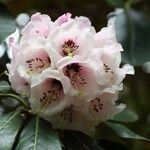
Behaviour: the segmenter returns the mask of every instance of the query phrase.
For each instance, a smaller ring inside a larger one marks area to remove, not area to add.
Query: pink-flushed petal
[[[64,23],[68,22],[70,19],[72,15],[71,13],[67,13],[65,14],[61,15],[63,16],[58,17],[58,18],[55,22],[56,26],[60,26]]]
[[[27,68],[27,72],[30,74],[36,74],[41,72],[47,68],[51,66],[51,61],[45,49],[40,49],[38,50],[34,52],[34,50],[32,53],[32,51],[25,56],[25,61]]]
[[[72,96],[76,93],[73,92],[75,92],[70,85],[70,81],[64,76],[60,75],[58,71],[57,70],[53,70],[50,68],[41,73],[40,75],[36,75],[32,77],[31,83],[31,95],[30,102],[32,109],[33,113],[37,113],[41,116],[50,116],[61,111],[67,106],[71,104],[73,100]]]
[[[51,30],[54,28],[54,24],[53,23],[48,15],[42,15],[39,13],[37,13],[31,16],[31,20],[25,27],[22,31],[23,32],[21,32],[24,37],[25,38],[27,39],[32,36],[32,37],[36,37],[40,36],[44,37],[48,37],[48,34],[49,36]]]
[[[44,21],[42,22],[47,23],[50,21],[51,21],[51,20],[50,16],[46,15],[47,14],[36,13],[31,16],[31,21],[36,22],[42,21],[40,22]]]
[[[94,99],[89,102],[89,112],[91,115],[93,119],[94,120],[98,123],[97,124],[101,122],[105,121],[111,118],[122,111],[126,106],[127,105],[123,104],[116,105],[115,101],[118,99],[118,92],[114,93],[116,94],[105,92],[107,93],[104,93],[98,96]]]

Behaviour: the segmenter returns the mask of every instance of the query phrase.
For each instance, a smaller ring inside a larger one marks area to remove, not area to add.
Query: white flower
[[[18,44],[14,45],[12,51],[13,49],[13,57],[11,61],[11,64],[7,64],[8,69],[10,76],[9,74],[9,79],[11,83],[13,89],[17,91],[18,93],[27,95],[31,92],[28,92],[30,88],[31,81],[31,76],[41,73],[43,70],[49,67],[50,67],[51,63],[49,56],[44,48],[44,44],[42,39],[34,39],[27,41],[23,40]],[[17,81],[16,79],[17,77]]]
[[[70,19],[66,22],[62,24],[62,25],[55,28],[48,37],[46,41],[46,47],[47,51],[51,58],[52,64],[52,66],[56,67],[55,66],[58,60],[59,60],[64,57],[73,57],[77,55],[84,56],[82,57],[87,58],[94,47],[94,37],[95,31],[86,18],[82,17],[77,17],[79,18],[71,19]]]
[[[45,70],[40,74],[38,74],[32,77],[31,91],[31,95],[30,100],[31,106],[33,113],[37,113],[41,116],[51,116],[51,115],[61,111],[67,106],[71,104],[73,100],[72,96],[75,94],[75,91],[71,86],[69,79],[63,75],[59,73],[59,71],[58,71],[50,68]]]

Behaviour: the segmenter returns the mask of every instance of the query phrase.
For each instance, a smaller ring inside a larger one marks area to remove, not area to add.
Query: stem
[[[27,103],[21,98],[20,97],[13,94],[8,94],[0,93],[0,96],[6,97],[10,97],[15,99],[16,100],[26,108],[28,109],[29,107]]]

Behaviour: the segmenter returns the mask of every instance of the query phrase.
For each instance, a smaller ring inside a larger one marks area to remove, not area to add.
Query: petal
[[[99,31],[99,32],[95,34],[94,38],[96,43],[96,47],[102,47],[110,43],[116,42],[116,38],[115,29],[113,24],[108,23],[108,26],[101,29],[101,31]]]
[[[55,115],[50,118],[44,118],[49,121],[50,121],[54,129],[60,129],[75,130],[80,131],[88,135],[90,135],[94,133],[95,129],[95,127],[91,121],[87,118],[76,108],[72,105],[66,108],[61,112]]]
[[[98,73],[97,79],[99,84],[102,86],[111,86],[117,84],[116,81],[117,76],[118,78],[118,72],[121,61],[121,53],[119,52],[112,53],[108,51],[109,52],[103,52],[101,56],[101,58],[99,58],[101,62],[100,62]]]
[[[88,28],[91,33],[95,34],[96,32],[94,27],[92,25],[91,27],[91,22],[88,18],[83,16],[78,16],[80,17],[75,17],[75,20],[79,23],[82,28],[84,27]]]
[[[55,24],[60,26],[61,25],[64,23],[69,21],[72,15],[71,13],[67,13],[65,14],[64,14],[58,18],[55,22]]]
[[[98,96],[94,99],[89,102],[89,111],[92,116],[97,122],[98,123],[104,121],[105,121],[111,118],[115,115],[122,111],[126,106],[125,104],[120,104],[116,106],[115,102],[118,98],[118,92],[114,93],[116,94],[110,93],[106,92],[108,93],[104,93]]]
[[[37,13],[31,16],[31,20],[25,27],[22,31],[23,32],[21,32],[24,37],[26,37],[27,40],[29,36],[30,38],[31,36],[36,37],[40,36],[45,37],[47,37],[49,35],[50,31],[51,30],[52,30],[54,26],[49,16],[47,15],[42,15],[39,13]]]
[[[9,74],[9,80],[11,84],[12,89],[18,93],[25,96],[29,96],[30,92],[30,83],[22,77],[20,75],[18,71],[16,70],[12,73],[14,74]]]
[[[132,75],[134,74],[134,70],[133,66],[129,65],[130,64],[125,64],[123,67],[116,70],[116,75],[114,79],[116,84],[120,84],[123,80],[127,74]]]
[[[125,64],[122,68],[122,70],[126,73],[124,74],[129,74],[133,75],[135,72],[134,67],[128,64]]]
[[[39,73],[45,69],[49,67],[50,67],[51,63],[51,61],[47,53],[44,49],[40,49],[36,51],[33,51],[32,53],[32,51],[25,56],[25,61],[27,68],[27,72],[30,74],[34,74]]]

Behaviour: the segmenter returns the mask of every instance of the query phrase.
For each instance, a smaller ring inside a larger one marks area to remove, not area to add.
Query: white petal
[[[96,118],[94,119],[98,121],[97,122],[105,121],[109,119],[115,115],[123,110],[126,106],[123,104],[119,104],[121,105],[116,106],[115,101],[117,100],[118,96],[118,92],[114,93],[116,94],[108,93],[109,92],[105,93],[104,93],[96,97],[96,98],[89,102],[90,103],[89,108],[89,110],[93,118]]]
[[[86,118],[86,116],[79,111],[75,107],[71,105],[70,107],[66,108],[65,109],[65,110],[60,113],[59,113],[55,115],[50,118],[44,118],[49,121],[50,121],[54,129],[60,129],[75,130],[80,131],[88,135],[94,134],[95,128],[94,124],[88,119],[90,118]]]
[[[125,73],[125,74],[129,74],[133,75],[135,72],[134,67],[128,64],[125,64],[122,68]]]

